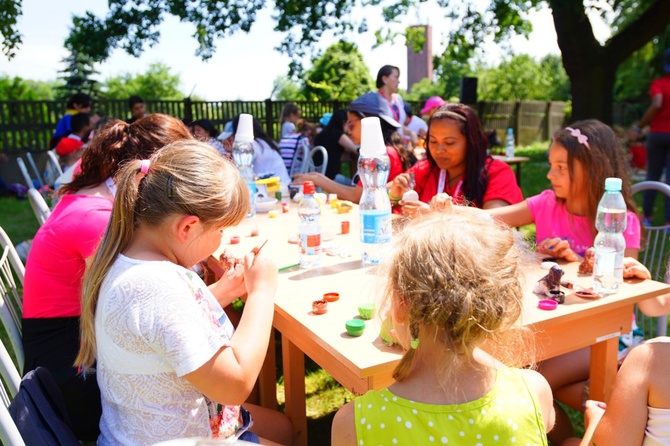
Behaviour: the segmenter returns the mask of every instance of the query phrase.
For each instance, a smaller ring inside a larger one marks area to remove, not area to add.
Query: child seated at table
[[[495,222],[475,209],[459,207],[448,213],[435,213],[412,222],[398,237],[396,249],[387,265],[387,297],[395,336],[405,352],[394,372],[395,383],[381,391],[371,391],[342,407],[333,419],[332,444],[336,446],[360,444],[491,444],[547,444],[546,433],[554,423],[551,389],[545,379],[535,371],[508,367],[479,349],[484,344],[506,354],[505,363],[523,360],[512,356],[522,348],[518,343],[522,329],[517,324],[522,311],[522,289],[519,279],[519,253],[512,230]]]
[[[208,288],[189,267],[218,250],[225,229],[241,222],[249,209],[249,196],[243,180],[235,167],[205,143],[188,139],[168,144],[149,159],[129,161],[121,172],[110,223],[90,268],[84,277],[81,323],[81,349],[75,362],[85,370],[97,359],[97,376],[103,407],[98,444],[151,444],[177,438],[194,437],[257,440],[248,430],[252,424],[249,411],[257,421],[253,430],[259,435],[284,444],[291,443],[290,421],[278,412],[251,406],[241,407],[256,381],[267,350],[274,309],[273,300],[277,285],[277,267],[264,252],[253,251],[244,258],[244,275],[230,278],[226,276]],[[221,307],[247,293],[245,310],[236,332]]]

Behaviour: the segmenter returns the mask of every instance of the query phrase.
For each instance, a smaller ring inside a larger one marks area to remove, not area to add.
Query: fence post
[[[272,100],[269,98],[265,100],[265,120],[266,132],[273,140],[277,140],[276,136],[274,133],[274,125],[273,127],[274,122],[273,109],[272,104],[273,104]]]
[[[545,111],[545,120],[544,131],[542,136],[544,140],[549,140],[551,131],[550,128],[551,123],[551,119],[552,101],[547,101]]]
[[[184,117],[185,121],[189,123],[193,122],[192,103],[191,98],[189,97],[185,97],[183,103],[184,101]]]
[[[515,105],[513,116],[513,131],[515,140],[517,145],[520,144],[520,134],[519,132],[520,128],[520,124],[521,106],[522,104],[520,100],[516,100]]]

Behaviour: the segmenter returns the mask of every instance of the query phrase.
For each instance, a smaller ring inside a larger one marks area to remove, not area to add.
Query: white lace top
[[[97,445],[147,445],[170,439],[185,437],[212,437],[210,425],[210,402],[183,377],[206,363],[222,346],[229,345],[233,332],[232,325],[211,292],[195,273],[167,261],[140,261],[119,255],[102,284],[95,319],[95,328],[97,344],[97,378],[101,393],[103,412],[100,424],[101,432]],[[237,430],[238,406],[222,408],[229,414],[222,421],[221,431],[230,434]]]

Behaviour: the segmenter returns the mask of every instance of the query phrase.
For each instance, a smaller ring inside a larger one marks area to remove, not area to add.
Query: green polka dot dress
[[[536,396],[529,388],[522,373],[515,369],[499,369],[494,386],[490,392],[481,398],[464,404],[448,405],[435,405],[415,402],[396,396],[387,389],[369,392],[354,400],[357,441],[360,446],[371,445],[464,445],[479,446],[494,445],[547,446],[544,424]]]

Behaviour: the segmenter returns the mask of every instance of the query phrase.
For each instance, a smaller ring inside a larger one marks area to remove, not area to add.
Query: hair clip
[[[590,147],[588,142],[588,138],[586,135],[582,134],[580,130],[569,127],[567,127],[564,129],[570,131],[571,136],[575,137],[579,143],[585,145],[590,151]]]
[[[141,161],[140,172],[145,175],[148,173],[150,166],[151,162],[149,159],[145,159]]]
[[[173,177],[170,173],[167,177],[166,182],[166,195],[168,199],[172,200],[174,195],[173,190]]]

